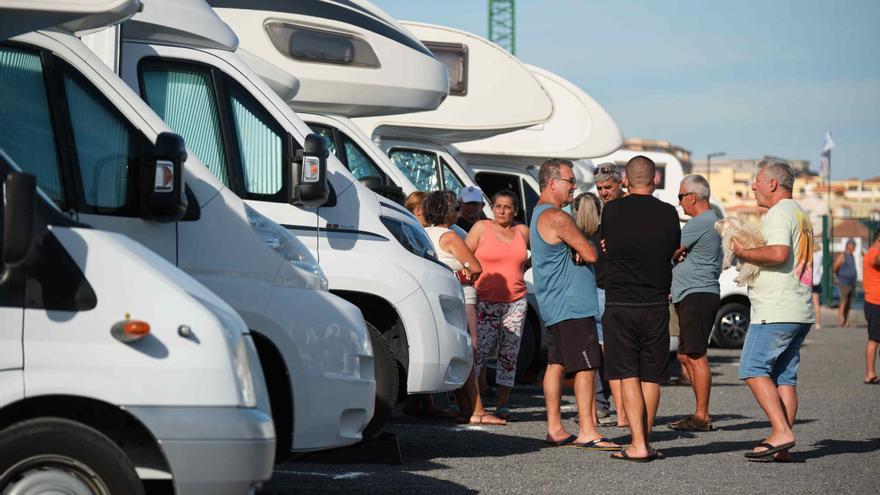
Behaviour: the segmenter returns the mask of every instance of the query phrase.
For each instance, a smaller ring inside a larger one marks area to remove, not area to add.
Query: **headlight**
[[[409,251],[417,256],[431,260],[439,263],[432,242],[422,227],[416,227],[406,222],[391,217],[381,216],[381,221],[402,246]]]
[[[257,406],[256,393],[246,347],[246,339],[239,337],[233,353],[233,364],[239,387],[241,402],[243,407],[253,408]]]
[[[266,245],[290,263],[295,269],[306,272],[317,280],[312,288],[327,291],[328,287],[327,278],[314,257],[308,250],[303,243],[278,224],[259,213],[249,206],[245,205],[248,220],[255,233]]]

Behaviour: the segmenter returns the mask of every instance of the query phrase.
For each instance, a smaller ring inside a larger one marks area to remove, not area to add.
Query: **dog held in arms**
[[[735,237],[743,247],[747,249],[764,246],[766,243],[761,234],[755,227],[745,224],[733,217],[727,217],[715,222],[715,228],[722,238],[723,259],[722,270],[725,270],[733,264],[734,257],[732,245],[732,239]],[[754,264],[738,261],[737,266],[738,274],[734,281],[740,286],[753,286],[759,272],[760,268]]]

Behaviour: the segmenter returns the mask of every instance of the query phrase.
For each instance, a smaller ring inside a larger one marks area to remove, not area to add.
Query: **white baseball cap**
[[[478,187],[474,186],[469,186],[462,189],[460,198],[462,203],[478,202],[483,203],[483,194],[482,190]]]

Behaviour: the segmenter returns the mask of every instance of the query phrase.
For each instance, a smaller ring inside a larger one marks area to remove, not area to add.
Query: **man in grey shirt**
[[[709,204],[710,189],[707,180],[699,175],[689,175],[682,180],[678,197],[680,205],[691,218],[681,230],[681,246],[675,259],[683,259],[674,267],[671,289],[672,302],[679,319],[680,338],[678,350],[679,361],[687,370],[696,399],[696,409],[694,414],[669,424],[670,429],[684,431],[708,431],[712,429],[709,413],[709,400],[711,384],[711,373],[707,357],[707,345],[719,305],[719,278],[723,256],[720,236],[713,226],[719,218]]]

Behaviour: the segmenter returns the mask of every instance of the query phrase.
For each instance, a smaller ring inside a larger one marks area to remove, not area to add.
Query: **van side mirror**
[[[316,134],[310,134],[306,136],[303,148],[296,151],[294,162],[291,168],[291,194],[288,202],[296,206],[311,207],[318,207],[324,205],[329,197],[329,189],[326,175],[329,152],[326,142]]]
[[[36,204],[36,177],[30,174],[18,172],[9,172],[3,185],[4,206],[3,217],[2,275],[0,275],[0,284],[4,284],[12,278],[17,278],[34,247],[35,216]]]
[[[381,177],[375,176],[366,176],[359,179],[360,182],[370,190],[401,205],[404,205],[406,197],[402,188],[394,185],[386,185]]]
[[[185,193],[184,172],[184,163],[187,158],[187,153],[184,140],[177,134],[170,132],[164,132],[158,135],[156,142],[144,161],[136,185],[139,195],[140,217],[149,220],[165,223],[176,221],[183,217],[187,210],[187,201]]]

